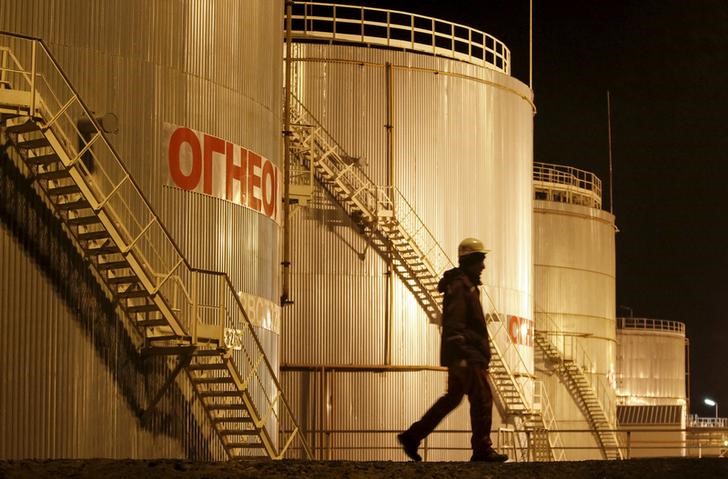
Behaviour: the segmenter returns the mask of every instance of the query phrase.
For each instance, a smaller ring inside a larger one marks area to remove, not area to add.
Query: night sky
[[[723,209],[728,202],[728,2],[724,0],[644,0],[620,1],[534,0],[534,57],[533,84],[536,102],[534,160],[577,167],[596,173],[603,181],[605,210],[610,208],[607,90],[611,95],[614,210],[616,217],[617,315],[684,321],[690,343],[691,413],[711,417],[715,409],[702,403],[706,396],[719,402],[719,412],[728,410],[726,319],[728,248]],[[512,55],[512,75],[528,84],[529,0],[442,1],[438,0],[351,0],[336,3],[359,4],[417,13],[471,26],[495,36],[508,46]]]

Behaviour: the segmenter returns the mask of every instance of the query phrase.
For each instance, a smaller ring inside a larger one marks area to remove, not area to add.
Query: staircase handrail
[[[534,382],[534,398],[540,398],[541,410],[544,426],[549,433],[548,438],[552,456],[557,461],[562,461],[566,459],[565,449],[558,426],[544,382],[536,379]]]
[[[453,263],[427,226],[398,188],[394,186],[379,186],[368,176],[364,170],[357,165],[353,165],[353,169],[356,173],[359,184],[365,187],[366,191],[376,199],[376,203],[383,209],[392,211],[399,223],[404,226],[406,221],[412,222],[416,232],[412,233],[412,228],[405,228],[401,231],[411,238],[422,254],[421,258],[428,264],[430,271],[434,277],[440,277],[445,270],[453,267]],[[307,123],[325,137],[327,142],[334,145],[340,158],[349,157],[346,151],[336,140],[333,136],[317,119],[295,94],[291,93],[292,109],[298,108],[305,114]],[[437,261],[430,257],[430,251],[436,255]],[[405,212],[403,215],[401,205],[405,207]]]
[[[380,187],[391,200],[394,207],[393,212],[399,224],[404,226],[403,232],[411,239],[423,254],[421,258],[429,266],[428,270],[432,273],[435,278],[441,277],[445,271],[454,267],[453,263],[433,234],[406,198],[397,187],[393,186]],[[409,227],[405,226],[408,220],[412,226]],[[415,229],[415,233],[411,233],[412,229]]]
[[[197,327],[201,320],[200,312],[195,300],[190,303],[190,291],[197,295],[206,288],[195,288],[185,284],[184,278],[192,278],[196,275],[206,278],[223,277],[227,288],[228,298],[234,298],[233,304],[238,308],[237,320],[227,328],[224,313],[220,315],[220,345],[230,349],[235,349],[228,344],[229,336],[225,330],[241,325],[249,331],[255,345],[263,354],[264,363],[277,391],[282,391],[275,371],[268,359],[245,309],[236,294],[232,281],[227,273],[201,269],[192,266],[175,241],[128,170],[96,119],[68,78],[51,52],[42,39],[0,30],[0,35],[31,42],[32,68],[30,76],[10,49],[6,49],[18,70],[15,72],[21,74],[29,84],[32,101],[30,107],[31,115],[35,115],[36,109],[35,100],[39,97],[36,86],[36,66],[39,59],[37,48],[39,46],[71,94],[68,103],[75,102],[93,126],[95,133],[109,152],[116,168],[123,173],[124,178],[118,183],[127,182],[132,186],[131,194],[136,194],[141,201],[142,207],[161,231],[162,240],[168,242],[172,247],[172,254],[178,260],[173,268],[167,273],[152,271],[151,276],[169,278],[181,263],[188,273],[174,275],[175,281],[167,284],[178,283],[192,312],[190,324],[180,324],[188,331]],[[294,426],[294,432],[299,430],[285,396],[281,394],[287,413]],[[69,118],[61,105],[61,110],[50,116],[56,120],[65,117],[73,124],[73,120]],[[118,184],[100,204],[100,209],[104,208],[111,196],[119,193]],[[302,434],[298,437],[309,459],[311,453]],[[92,175],[82,161],[76,165],[88,175]],[[100,156],[89,150],[95,160],[101,165]],[[45,77],[44,79],[49,91],[56,95]],[[168,293],[160,290],[158,293],[170,300]],[[221,310],[225,308],[226,303],[220,305]],[[71,143],[67,143],[66,147],[73,148]],[[80,156],[81,151],[72,151]],[[129,250],[134,252],[135,245]],[[129,198],[120,197],[125,201]],[[285,450],[280,452],[281,457]]]

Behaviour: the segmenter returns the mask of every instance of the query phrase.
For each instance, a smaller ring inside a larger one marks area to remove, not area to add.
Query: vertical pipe
[[[35,116],[35,106],[36,90],[35,86],[36,80],[36,74],[37,52],[37,41],[33,40],[32,43],[32,49],[31,72],[31,91],[30,114],[32,117]]]
[[[393,158],[394,154],[393,127],[393,114],[392,67],[391,63],[387,62],[385,68],[386,118],[386,164],[387,172],[386,185],[391,207],[394,208],[394,196],[393,192],[394,184],[394,169]],[[384,364],[391,365],[391,332],[392,328],[393,304],[394,275],[391,248],[387,256],[385,298],[386,303],[385,308],[385,329]]]
[[[686,414],[690,414],[690,405],[691,401],[690,388],[690,363],[689,344],[689,340],[686,336],[684,340],[685,354],[685,368],[686,406]]]
[[[291,303],[290,296],[290,217],[290,137],[291,133],[290,128],[291,74],[291,39],[292,17],[292,0],[286,0],[286,41],[285,74],[284,115],[284,173],[283,226],[283,260],[281,264],[283,268],[283,273],[281,299],[281,307]]]
[[[324,430],[327,405],[326,389],[325,385],[326,377],[326,370],[325,366],[322,366],[320,376],[320,393],[319,391],[321,405],[319,421],[319,443],[320,451],[319,460],[325,460],[325,451],[324,447],[325,441],[325,434]]]
[[[192,317],[190,327],[192,339],[192,344],[197,344],[198,324],[198,293],[197,282],[198,272],[191,272],[192,288],[191,295],[192,305],[191,303]]]

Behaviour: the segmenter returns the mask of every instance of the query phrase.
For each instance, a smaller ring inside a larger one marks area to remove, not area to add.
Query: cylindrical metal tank
[[[685,323],[676,321],[644,318],[626,317],[617,319],[617,397],[620,428],[630,430],[630,439],[633,450],[632,457],[683,455],[687,452],[684,448],[687,423],[688,400],[686,366],[687,343]],[[662,428],[663,432],[650,432],[656,428]],[[673,449],[665,449],[665,445],[672,445]]]
[[[376,185],[396,187],[452,260],[456,261],[457,244],[465,237],[479,237],[492,252],[487,256],[482,297],[485,311],[504,315],[497,339],[512,369],[529,391],[533,370],[533,347],[528,332],[532,323],[531,184],[533,117],[532,94],[528,87],[490,63],[463,60],[451,51],[422,53],[415,40],[402,50],[375,47],[393,45],[395,35],[373,25],[364,36],[349,35],[349,44],[309,42],[318,32],[305,30],[300,22],[293,51],[294,94]],[[304,403],[314,403],[314,391],[327,402],[315,406],[308,422],[315,428],[380,430],[404,427],[417,418],[445,389],[445,372],[426,370],[439,365],[439,330],[427,317],[403,282],[395,275],[389,296],[387,262],[368,245],[367,232],[357,231],[352,222],[322,189],[316,188],[308,205],[296,211],[292,223],[292,306],[284,310],[283,350],[285,387]],[[447,23],[408,14],[376,10],[374,23],[388,17],[392,25],[398,18],[402,25]],[[320,389],[321,377],[345,366],[359,369],[359,374],[335,374],[336,389]],[[440,427],[469,430],[466,406],[461,408]],[[462,459],[468,452],[445,450],[433,452],[433,459]],[[346,12],[338,6],[336,17],[366,20],[372,11]],[[468,447],[466,433],[443,441]],[[396,446],[393,433],[379,439],[379,446]],[[350,451],[331,449],[334,458],[352,457]],[[347,32],[360,27],[339,26],[329,32]],[[371,400],[363,401],[359,391],[372,391]],[[392,459],[402,459],[400,450],[388,451]],[[311,14],[331,19],[334,11]],[[510,321],[514,324],[512,335],[507,334]],[[468,27],[447,25],[466,32]]]
[[[586,373],[610,421],[615,419],[614,382],[616,369],[615,306],[615,231],[614,216],[601,209],[601,181],[592,173],[566,166],[541,163],[535,163],[533,176],[534,190],[534,311],[536,331],[544,335],[557,347],[564,358],[574,360]],[[561,429],[590,429],[589,425],[569,393],[545,363],[542,378],[546,384],[554,411]],[[565,443],[577,444],[592,435],[586,434],[584,438],[564,436]]]
[[[282,36],[283,0],[189,0],[175,1],[123,0],[55,1],[30,0],[0,2],[0,29],[42,38],[85,103],[99,115],[111,113],[118,117],[119,132],[109,136],[127,169],[193,267],[227,273],[249,312],[272,364],[277,368],[280,325],[279,246],[281,185],[283,180],[281,160]],[[2,414],[21,422],[36,415],[20,397],[8,396],[9,388],[3,388]],[[3,350],[26,352],[34,343],[14,330],[13,335],[2,334]],[[11,453],[0,452],[3,457],[58,457],[65,450],[52,448],[39,450],[13,449]],[[73,443],[57,416],[48,416],[41,429],[46,433]],[[63,354],[56,350],[37,350],[36,362],[62,368]],[[42,397],[55,394],[50,385],[38,383],[21,394]],[[113,382],[100,388],[94,399],[103,402],[116,393]],[[2,277],[2,290],[11,289],[19,271],[8,270]],[[189,141],[174,151],[172,139],[181,130]],[[192,161],[204,157],[203,173],[194,179]],[[81,401],[70,406],[72,414],[80,416],[89,403]],[[70,350],[93,347],[76,339],[62,347]],[[96,449],[74,451],[73,456],[97,455]],[[108,423],[100,420],[94,427],[103,432]],[[226,162],[227,151],[234,151],[232,164]],[[17,294],[31,295],[36,291],[27,288]],[[98,436],[114,440],[112,436],[99,431]],[[247,160],[247,171],[243,171],[243,155]],[[3,435],[15,429],[3,428]],[[39,318],[27,317],[28,323]]]
[[[684,323],[675,321],[630,317],[617,319],[617,393],[620,404],[657,406],[662,405],[686,405],[686,332]]]

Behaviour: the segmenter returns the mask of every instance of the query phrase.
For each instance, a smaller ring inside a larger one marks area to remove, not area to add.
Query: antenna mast
[[[608,136],[609,166],[609,176],[610,198],[610,213],[614,215],[613,206],[613,173],[612,150],[611,120],[611,108],[610,93],[607,89],[608,130]]]

